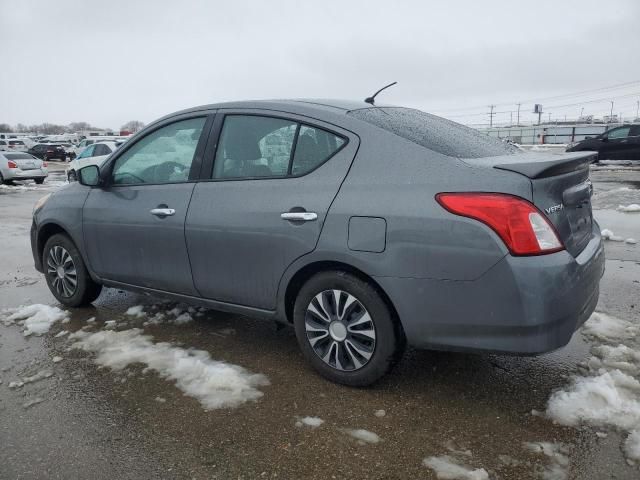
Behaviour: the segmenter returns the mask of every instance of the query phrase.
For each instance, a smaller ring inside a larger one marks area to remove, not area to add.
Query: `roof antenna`
[[[371,97],[367,97],[364,101],[369,104],[374,105],[374,100],[377,95],[384,90],[398,83],[395,81],[383,87],[373,94]]]

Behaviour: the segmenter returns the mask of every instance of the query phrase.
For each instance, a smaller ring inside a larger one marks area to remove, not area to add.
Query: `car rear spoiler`
[[[536,153],[517,155],[511,158],[503,157],[505,160],[514,158],[512,162],[504,163],[495,163],[494,168],[518,173],[533,179],[549,177],[584,169],[597,158],[597,152],[548,153]]]

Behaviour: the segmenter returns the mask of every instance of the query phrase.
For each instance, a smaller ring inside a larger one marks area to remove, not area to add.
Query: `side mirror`
[[[93,187],[98,186],[100,181],[100,174],[98,166],[94,165],[89,165],[78,170],[78,182],[83,185]]]

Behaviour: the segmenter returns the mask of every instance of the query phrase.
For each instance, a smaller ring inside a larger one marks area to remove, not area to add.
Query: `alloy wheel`
[[[376,341],[376,332],[374,323],[369,313],[361,302],[355,297],[347,292],[337,289],[321,291],[310,301],[305,314],[305,326],[307,339],[314,352],[328,365],[340,371],[353,371],[364,367],[369,361],[374,353]]]
[[[68,251],[64,248],[58,245],[54,245],[49,251],[47,258],[47,273],[51,284],[62,297],[69,298],[75,294],[77,287],[77,270],[72,258]]]

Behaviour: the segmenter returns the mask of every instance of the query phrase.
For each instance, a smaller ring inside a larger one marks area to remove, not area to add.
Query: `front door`
[[[205,143],[200,141],[207,117],[201,116],[172,122],[152,131],[132,144],[123,146],[121,151],[104,166],[109,173],[106,185],[101,188],[93,188],[86,201],[83,212],[84,241],[92,268],[102,278],[128,284],[188,295],[195,295],[184,235],[184,225],[191,197],[200,168],[201,151]]]
[[[602,143],[599,152],[599,159],[601,160],[605,159],[620,160],[629,159],[632,153],[633,145],[629,138],[631,127],[629,126],[625,126],[612,129],[604,134]]]
[[[219,301],[271,310],[275,309],[278,284],[286,268],[295,260],[315,248],[328,210],[347,172],[357,150],[358,141],[355,135],[321,123],[313,124],[296,117],[255,115],[235,113],[225,115],[218,141],[214,164],[208,179],[196,184],[186,223],[186,234],[195,285],[201,296]]]

